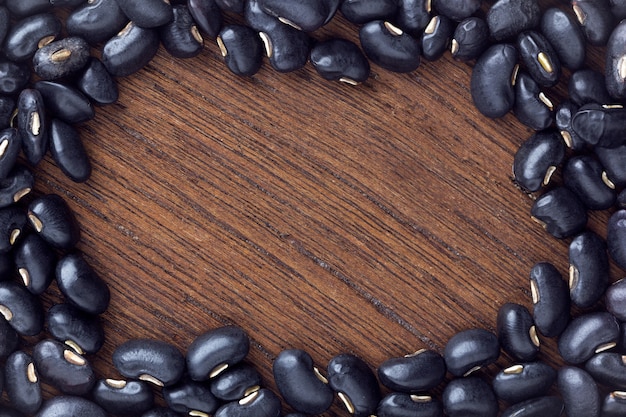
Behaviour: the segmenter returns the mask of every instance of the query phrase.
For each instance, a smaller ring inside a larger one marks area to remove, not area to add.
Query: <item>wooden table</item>
[[[427,347],[442,352],[447,340],[461,330],[478,327],[494,330],[498,308],[508,300],[530,307],[529,270],[537,261],[551,261],[566,276],[568,242],[553,239],[528,217],[533,198],[514,186],[511,169],[514,152],[533,133],[510,115],[498,120],[485,119],[473,106],[468,89],[472,65],[454,61],[448,52],[438,62],[425,62],[412,74],[393,74],[373,65],[370,81],[358,87],[323,81],[310,66],[290,74],[275,73],[268,64],[251,80],[229,74],[214,41],[207,38],[204,53],[188,61],[171,58],[163,49],[142,72],[120,80],[120,102],[97,110],[97,118],[79,127],[95,169],[89,182],[76,185],[64,177],[48,156],[37,170],[36,193],[58,193],[68,200],[82,228],[81,250],[113,292],[110,308],[103,316],[108,341],[93,362],[101,376],[118,378],[109,361],[115,347],[129,338],[157,338],[171,342],[183,351],[202,332],[227,324],[237,324],[250,333],[252,344],[249,361],[259,366],[267,386],[276,389],[271,377],[272,359],[285,348],[305,348],[321,368],[336,354],[349,351],[365,359],[375,369],[383,360]],[[315,36],[318,40],[336,34],[357,42],[358,29],[339,16]],[[557,366],[554,341],[545,340],[541,358]],[[604,235],[607,213],[591,215],[590,228]],[[587,65],[595,69],[603,68],[602,49],[592,49]],[[566,77],[547,95],[558,103],[567,91]],[[506,355],[480,375],[491,375],[513,362]],[[327,416],[347,415],[338,401]],[[58,288],[53,284],[45,305],[58,299]],[[558,1],[541,1],[543,8]],[[623,273],[613,269],[614,281]]]

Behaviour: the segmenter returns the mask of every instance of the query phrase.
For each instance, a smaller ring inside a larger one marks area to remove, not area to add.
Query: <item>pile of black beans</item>
[[[151,61],[161,44],[174,58],[194,57],[202,51],[205,36],[216,39],[228,68],[237,75],[252,76],[261,68],[264,54],[277,72],[295,71],[310,62],[323,78],[356,85],[369,79],[371,62],[392,72],[416,71],[422,58],[433,61],[449,50],[457,61],[474,61],[470,91],[478,111],[491,118],[513,112],[520,122],[537,131],[516,152],[513,167],[515,181],[528,193],[547,190],[535,199],[531,215],[558,239],[570,238],[568,283],[553,264],[539,262],[530,272],[533,313],[520,304],[506,303],[498,312],[496,332],[473,328],[452,336],[442,353],[426,350],[384,361],[375,374],[362,359],[347,353],[331,359],[324,377],[306,351],[285,349],[274,361],[273,373],[280,396],[295,411],[290,417],[324,414],[337,395],[350,414],[361,417],[497,416],[500,400],[508,405],[502,416],[530,416],[609,417],[626,416],[626,279],[610,284],[609,258],[626,270],[626,53],[626,3],[622,0],[564,0],[561,8],[542,10],[536,0],[498,0],[488,7],[480,0],[405,0],[194,0],[172,4],[164,0],[0,0],[0,359],[0,392],[5,391],[9,404],[0,404],[0,417],[30,415],[45,417],[125,415],[152,416],[278,417],[283,409],[278,395],[263,387],[259,371],[244,361],[250,344],[244,330],[231,325],[200,334],[184,355],[175,347],[159,340],[130,340],[114,350],[113,365],[127,380],[98,379],[84,355],[96,355],[105,338],[99,316],[109,305],[108,287],[74,248],[81,234],[71,209],[59,195],[30,196],[34,183],[32,170],[49,150],[58,167],[76,183],[88,180],[92,168],[75,126],[94,117],[94,105],[112,104],[119,97],[115,77],[132,75]],[[348,21],[360,26],[360,46],[344,39],[315,40],[310,33],[328,23],[339,10]],[[541,337],[558,338],[558,349],[567,366],[557,370],[538,360]],[[612,210],[606,239],[586,229],[588,210]],[[605,74],[584,67],[587,44],[606,46]],[[488,383],[474,372],[497,361],[502,351],[515,361]],[[555,106],[543,91],[556,85],[564,71],[569,71],[569,98]],[[66,301],[44,312],[39,297],[55,279]],[[50,337],[27,349],[22,338],[40,334],[45,326]],[[42,401],[41,383],[56,387],[63,395]],[[154,386],[159,388],[169,408],[155,407]],[[440,401],[428,393],[440,388],[449,375]],[[238,13],[247,25],[223,23]],[[562,185],[553,185],[550,180],[561,166]],[[102,46],[100,59],[90,54],[93,46]],[[560,396],[547,395],[556,381]],[[572,304],[582,314],[572,319]],[[381,384],[392,393],[383,397]],[[56,10],[67,16],[62,22]]]

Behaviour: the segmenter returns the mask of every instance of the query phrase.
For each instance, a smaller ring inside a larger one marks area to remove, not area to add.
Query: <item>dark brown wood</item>
[[[101,376],[120,377],[109,363],[113,349],[128,338],[149,337],[171,341],[184,352],[189,343],[204,331],[232,322],[246,329],[253,341],[249,360],[258,365],[268,386],[275,389],[271,376],[271,360],[285,347],[308,350],[321,368],[337,353],[353,352],[375,367],[387,358],[430,347],[441,352],[449,338],[458,331],[476,327],[494,329],[497,310],[503,302],[514,301],[530,307],[528,272],[535,262],[551,261],[566,275],[568,242],[553,239],[528,217],[533,198],[515,188],[511,168],[514,151],[532,132],[509,115],[499,120],[487,120],[474,109],[469,93],[470,65],[452,60],[449,53],[437,62],[424,62],[414,74],[393,74],[374,66],[370,81],[354,88],[322,80],[310,66],[290,74],[277,74],[267,65],[252,79],[241,79],[227,72],[215,43],[206,39],[206,49],[199,57],[187,60],[172,59],[164,50],[140,73],[120,80],[120,102],[97,110],[96,119],[79,127],[95,169],[88,183],[76,185],[64,177],[48,156],[37,170],[36,194],[55,192],[64,196],[75,211],[83,232],[79,248],[112,289],[111,307],[103,317],[108,339],[100,355],[92,360]],[[339,17],[315,37],[340,35],[357,41],[357,28]],[[607,214],[593,214],[590,227],[603,235]],[[547,341],[541,358],[558,365],[553,341]],[[602,50],[593,49],[587,63],[593,68],[602,69]],[[548,95],[558,103],[566,90],[566,78]],[[505,357],[482,374],[491,375],[512,362]],[[46,299],[47,305],[59,298],[55,285]],[[338,403],[327,416],[346,415]]]

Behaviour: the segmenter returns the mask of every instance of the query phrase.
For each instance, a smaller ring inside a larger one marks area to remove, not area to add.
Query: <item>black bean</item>
[[[609,283],[609,264],[606,243],[601,237],[590,231],[586,231],[574,238],[569,246],[569,277],[570,297],[573,303],[581,308],[590,308],[602,297]]]
[[[604,169],[603,179],[611,183],[616,187],[622,187],[626,186],[626,144],[614,148],[594,147],[594,153],[598,158]]]
[[[214,413],[220,404],[216,397],[212,394],[208,385],[202,382],[193,381],[185,379],[176,384],[163,389],[163,396],[168,406],[174,411],[188,415],[197,415],[201,413],[209,415]]]
[[[69,35],[82,37],[91,44],[99,43],[108,40],[121,30],[126,24],[128,20],[118,5],[117,0],[95,0],[86,2],[81,6],[68,15],[65,23]]]
[[[616,99],[626,99],[626,21],[622,20],[613,31],[608,41],[606,55],[605,76],[606,88],[611,96]]]
[[[558,271],[552,264],[542,262],[533,266],[530,275],[530,283],[531,291],[534,307],[533,314],[533,318],[536,325],[541,334],[547,337],[555,337],[560,335],[567,325],[569,321],[570,303],[570,299],[567,285]]]
[[[23,197],[31,192],[34,185],[34,178],[32,173],[27,168],[17,163],[14,167],[4,179],[0,180],[0,208],[8,206],[19,201]]]
[[[50,339],[47,339],[37,343],[33,349],[33,357],[36,368],[43,380],[49,383],[66,394],[77,395],[84,395],[90,392],[96,381],[96,376],[89,362],[82,356],[76,353],[68,347],[61,343]]]
[[[58,195],[54,194],[50,194],[36,198],[30,204],[28,210],[28,216],[32,225],[41,236],[45,240],[54,247],[61,249],[72,249],[80,239],[80,229],[72,211],[64,200]]]
[[[398,0],[397,4],[398,8],[396,15],[393,21],[397,23],[398,27],[404,31],[409,33],[413,36],[418,37],[430,21],[431,4],[431,0]]]
[[[104,65],[99,59],[92,57],[82,73],[76,78],[76,85],[79,90],[97,104],[110,104],[116,102],[119,96],[117,84],[114,78],[109,74]]]
[[[514,107],[515,95],[513,81],[517,66],[518,53],[514,46],[509,44],[496,44],[487,49],[477,60],[472,72],[470,88],[473,102],[477,109],[485,116],[495,118],[503,116]]]
[[[52,157],[59,168],[74,182],[83,182],[89,179],[92,170],[91,163],[78,132],[75,128],[59,119],[53,119],[50,124],[50,149]]]
[[[565,155],[565,147],[563,142],[557,133],[553,131],[543,131],[535,134],[521,145],[514,157],[513,170],[515,180],[521,187],[533,193],[549,183],[552,175],[563,160]]]
[[[141,417],[180,417],[180,414],[175,412],[169,408],[165,407],[157,407],[148,411],[141,415]]]
[[[443,356],[446,362],[447,370],[455,376],[466,376],[475,371],[496,361],[500,354],[500,346],[496,335],[489,331],[482,329],[469,329],[458,333],[452,336],[446,345]]]
[[[427,395],[413,395],[402,393],[391,393],[383,398],[379,404],[376,413],[376,417],[439,417],[443,416],[443,408],[440,402]]]
[[[109,413],[119,415],[138,415],[147,411],[154,406],[154,395],[152,389],[148,383],[141,381],[131,381],[106,379],[100,379],[95,385],[92,391],[93,400],[100,406]]]
[[[5,178],[14,167],[22,146],[21,137],[17,129],[13,128],[7,128],[0,131],[0,179]]]
[[[185,369],[185,359],[179,350],[174,346],[166,342],[150,339],[131,339],[118,346],[113,353],[112,358],[113,364],[120,373],[125,377],[147,381],[159,386],[169,386],[173,385],[180,380]]]
[[[563,139],[568,147],[574,150],[582,150],[587,144],[574,130],[571,124],[573,118],[580,108],[570,100],[563,100],[557,107],[555,115],[556,125],[560,132]]]
[[[5,94],[10,95],[19,93],[28,83],[30,79],[30,68],[25,63],[16,63],[8,60],[0,59],[0,94]]]
[[[626,109],[619,107],[597,108],[587,108],[583,107],[574,116],[572,122],[572,126],[577,134],[590,145],[604,147],[613,148],[621,146],[625,144],[623,133],[626,129]]]
[[[261,68],[264,50],[262,42],[257,32],[247,26],[239,25],[226,25],[220,32],[217,37],[217,41],[227,66],[234,74],[242,76],[253,76]]]
[[[434,0],[433,4],[436,10],[450,19],[458,22],[469,17],[481,8],[481,0]]]
[[[607,227],[607,243],[609,255],[622,269],[626,269],[626,210],[621,209],[614,213],[610,218]]]
[[[531,315],[527,308],[521,305],[513,303],[506,303],[499,308],[497,319],[497,328],[498,338],[503,351],[509,354],[515,359],[519,361],[530,361],[534,360],[539,352],[540,343],[535,325]]]
[[[357,417],[365,417],[374,413],[381,398],[381,395],[377,379],[369,367],[362,359],[350,354],[340,354],[331,359],[328,366],[328,379],[330,387],[336,392],[344,404],[349,413]]]
[[[560,369],[558,373],[558,386],[564,402],[566,415],[569,417],[599,417],[600,413],[600,399],[597,386],[593,379],[588,373],[581,369],[569,366],[565,366]]]
[[[79,37],[69,37],[61,40],[51,42],[38,50],[33,57],[33,67],[36,74],[41,78],[47,80],[53,80],[65,77],[77,72],[84,67],[89,59],[90,53],[90,46],[85,40]]]
[[[626,413],[626,394],[622,391],[616,391],[608,394],[603,401],[601,415],[603,417],[623,417]]]
[[[65,297],[71,304],[85,312],[91,314],[100,314],[106,311],[110,300],[110,292],[106,284],[83,258],[80,253],[72,253],[61,258],[58,262],[56,268],[56,278],[58,286]]]
[[[489,29],[485,20],[478,17],[470,17],[460,22],[456,28],[451,43],[451,53],[454,58],[461,61],[467,61],[477,59],[487,48],[490,44],[489,39]]]
[[[32,293],[36,295],[42,294],[49,286],[55,276],[55,269],[57,258],[53,248],[49,245],[37,234],[30,233],[16,245],[14,252],[14,259],[15,265],[24,283],[24,286]]]
[[[40,407],[42,403],[42,397],[41,388],[38,375],[31,356],[22,351],[16,351],[7,358],[5,366],[5,384],[7,395],[12,406],[23,413],[30,414],[35,413]]]
[[[49,11],[52,9],[52,5],[49,0],[5,0],[6,6],[12,14],[19,17],[28,16],[35,14]]]
[[[432,350],[426,350],[424,349],[403,357],[393,358],[387,360],[380,365],[378,369],[378,377],[381,383],[392,390],[408,393],[417,393],[430,390],[438,386],[444,379],[446,372],[446,366],[443,357],[438,353]]]
[[[521,32],[517,39],[517,44],[521,59],[527,70],[536,82],[542,86],[547,87],[554,86],[559,80],[561,73],[561,66],[557,55],[550,43],[540,32],[532,30]]]
[[[550,8],[543,13],[540,24],[541,32],[553,47],[561,64],[565,67],[575,71],[582,67],[584,63],[586,54],[586,45],[584,35],[577,22],[567,13],[557,8]]]
[[[529,75],[522,71],[517,74],[515,82],[515,103],[513,108],[513,112],[519,121],[532,129],[539,131],[546,129],[551,126],[554,118],[553,113],[554,108],[550,99],[543,93],[535,80]]]
[[[280,415],[281,405],[279,398],[271,391],[267,389],[261,389],[249,395],[239,401],[227,403],[221,407],[215,412],[214,417],[277,417]]]
[[[609,4],[607,0],[571,0],[571,4],[586,37],[589,43],[593,45],[600,46],[606,45],[614,25],[613,18]]]
[[[585,228],[587,221],[587,213],[584,205],[575,193],[564,187],[557,187],[547,192],[541,196],[535,201],[531,210],[531,215],[533,219],[541,224],[547,232],[560,239],[572,236],[581,232]]]
[[[282,22],[301,30],[309,32],[315,31],[330,21],[334,15],[339,6],[340,0],[260,0],[259,3],[262,9],[270,15],[280,19]]]
[[[0,253],[8,253],[18,241],[26,224],[26,217],[23,209],[16,205],[12,205],[4,208],[0,208]]]
[[[612,10],[612,12],[616,19],[619,20],[626,18],[626,3],[625,3],[621,0],[609,0],[609,4]]]
[[[225,11],[229,11],[238,14],[242,14],[244,11],[244,7],[246,0],[214,0],[220,8]]]
[[[173,10],[174,17],[171,22],[160,27],[159,32],[160,38],[163,45],[170,55],[177,58],[188,58],[196,56],[202,51],[204,41],[187,6],[185,5],[174,5]]]
[[[539,24],[541,16],[541,11],[536,0],[499,0],[492,5],[487,14],[487,22],[492,36],[496,41],[500,41],[515,37],[524,30],[532,29]]]
[[[215,377],[210,380],[210,388],[213,395],[219,399],[225,401],[235,401],[241,399],[251,392],[260,387],[262,381],[259,373],[252,365],[245,363],[241,363],[228,368]]]
[[[17,349],[19,342],[19,338],[16,332],[7,321],[4,317],[4,315],[0,315],[0,358],[5,358]]]
[[[4,129],[10,127],[10,122],[13,117],[15,108],[16,108],[16,104],[15,100],[11,97],[5,96],[0,96],[0,129]]]
[[[542,362],[533,362],[521,364],[513,365],[499,372],[495,377],[493,381],[493,387],[496,394],[499,398],[509,403],[514,404],[544,395],[550,388],[556,380],[557,372],[550,366]]]
[[[570,78],[568,85],[570,99],[580,106],[590,103],[605,104],[611,103],[611,98],[605,86],[605,79],[602,73],[591,69],[582,69],[573,73]]]
[[[82,354],[84,353],[93,354],[100,350],[104,342],[104,331],[101,322],[97,316],[90,315],[68,304],[58,304],[51,307],[47,313],[47,320],[48,330],[55,339],[66,344],[74,349],[77,353]]]
[[[455,29],[455,22],[443,15],[438,15],[433,17],[424,31],[421,41],[422,54],[426,60],[433,61],[439,59],[448,48]]]
[[[606,309],[611,313],[618,319],[622,321],[626,321],[626,279],[622,279],[609,286],[606,292]]]
[[[237,364],[245,358],[248,353],[250,344],[249,339],[244,330],[236,326],[224,326],[204,333],[196,338],[189,346],[186,357],[187,369],[191,378],[196,381],[200,381],[215,377],[230,366]]]
[[[571,364],[580,364],[588,360],[595,354],[616,346],[619,338],[619,324],[612,314],[605,312],[597,312],[583,315],[572,320],[560,336],[558,343],[558,348],[559,352],[565,361]]]
[[[561,415],[564,408],[564,403],[560,398],[547,396],[528,400],[518,404],[516,404],[508,408],[503,412],[502,417],[558,417]]]
[[[128,76],[138,71],[148,64],[156,54],[160,43],[157,30],[151,29],[147,29],[137,26],[134,22],[130,22],[115,36],[109,39],[105,44],[102,51],[102,61],[110,74],[114,76]]]
[[[489,385],[477,376],[451,380],[443,391],[442,397],[444,410],[447,416],[452,417],[496,417],[498,410],[498,405],[496,397],[493,391]]]
[[[83,398],[74,396],[58,396],[50,399],[45,402],[36,417],[80,417],[84,416],[95,417],[106,417],[106,413],[103,409],[93,402]]]
[[[312,49],[310,55],[310,60],[317,72],[324,78],[328,80],[341,81],[353,85],[366,81],[370,73],[370,64],[357,45],[347,40],[337,38],[317,43]]]
[[[68,123],[80,123],[92,119],[95,114],[94,109],[90,101],[81,92],[74,88],[64,84],[50,81],[39,81],[34,84],[34,88],[38,90],[43,97],[46,107],[50,112],[52,116],[59,118]]]
[[[191,14],[199,29],[210,37],[215,39],[221,31],[223,20],[221,10],[215,0],[187,0],[187,5]]]
[[[345,0],[341,3],[340,9],[344,17],[351,22],[357,24],[364,24],[376,20],[388,20],[393,19],[398,9],[398,2],[394,0]]]
[[[46,123],[46,111],[43,97],[39,91],[34,89],[23,89],[19,96],[18,103],[17,125],[22,143],[22,149],[29,163],[36,166],[43,158],[48,148],[49,138],[48,127]]]
[[[145,28],[155,28],[167,24],[173,20],[173,11],[169,1],[161,0],[117,0],[117,3],[129,20],[133,21],[137,26]]]
[[[612,183],[604,181],[603,174],[603,169],[600,163],[590,155],[581,155],[570,158],[565,165],[563,171],[564,185],[575,193],[589,210],[604,210],[613,206],[616,200],[616,192]]]
[[[613,389],[626,390],[626,358],[619,353],[613,352],[602,352],[595,355],[585,363],[585,369],[598,383],[603,384]]]
[[[39,47],[53,40],[61,32],[61,22],[53,15],[48,13],[44,13],[27,17],[15,23],[9,30],[6,36],[4,43],[3,51],[10,60],[18,62],[32,58]]]
[[[386,21],[378,20],[367,23],[361,27],[359,34],[361,45],[366,55],[372,62],[390,71],[403,73],[413,71],[418,68],[420,61],[420,56],[421,50],[420,43],[408,34]]]
[[[39,334],[43,329],[43,309],[40,299],[29,292],[22,286],[10,281],[0,282],[0,312],[15,331],[21,335],[26,336],[33,336]]]

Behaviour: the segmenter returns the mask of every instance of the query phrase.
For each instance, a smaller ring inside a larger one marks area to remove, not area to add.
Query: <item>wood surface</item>
[[[83,230],[79,250],[111,288],[111,308],[102,316],[108,340],[99,355],[91,358],[100,376],[119,378],[110,361],[113,348],[129,338],[156,338],[169,341],[185,352],[190,342],[202,332],[227,324],[238,324],[250,334],[252,345],[248,360],[258,366],[266,385],[275,390],[271,375],[271,362],[283,348],[301,348],[309,352],[322,369],[334,355],[347,351],[363,358],[375,369],[384,359],[428,348],[442,352],[447,340],[458,331],[478,327],[494,330],[498,308],[508,300],[530,307],[529,270],[535,262],[550,261],[567,274],[567,242],[550,238],[528,215],[534,197],[516,189],[511,172],[514,151],[533,133],[510,115],[498,120],[485,119],[474,107],[468,90],[472,64],[453,61],[448,51],[438,62],[424,62],[416,72],[396,75],[373,65],[371,80],[358,88],[322,80],[310,66],[289,74],[278,74],[267,63],[252,79],[238,77],[227,71],[215,42],[208,38],[202,55],[188,60],[173,59],[163,49],[142,72],[119,80],[121,95],[117,104],[99,108],[95,119],[78,127],[95,168],[89,182],[77,185],[64,177],[49,157],[37,168],[36,194],[58,193],[68,200]],[[358,28],[339,16],[313,36],[317,39],[339,36],[358,41]],[[558,366],[554,341],[544,339],[540,358]],[[607,213],[591,215],[590,228],[604,235]],[[557,103],[567,91],[567,71],[561,82],[547,93]],[[591,49],[588,66],[603,69],[603,49]],[[513,362],[505,356],[479,375],[491,375]],[[55,283],[46,297],[46,307],[60,298]],[[326,416],[347,415],[338,400]],[[613,268],[613,281],[623,273]],[[544,8],[557,1],[541,1]]]

